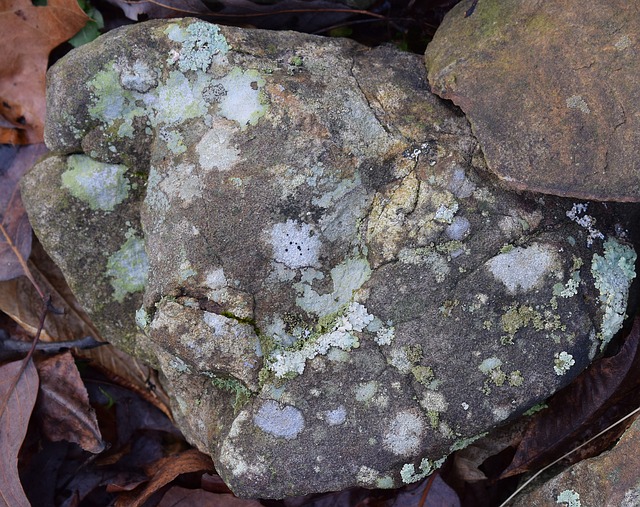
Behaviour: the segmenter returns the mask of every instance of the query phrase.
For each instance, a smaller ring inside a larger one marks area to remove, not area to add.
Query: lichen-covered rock
[[[66,57],[50,70],[47,144],[57,153],[35,167],[23,182],[23,197],[38,235],[108,339],[149,360],[162,371],[178,423],[189,440],[214,457],[217,470],[238,495],[280,497],[354,486],[391,488],[420,479],[437,467],[445,456],[506,419],[517,415],[572,380],[621,326],[636,253],[614,237],[604,238],[584,204],[512,194],[481,178],[485,171],[466,121],[429,92],[420,58],[391,48],[366,49],[354,43],[296,34],[240,30],[189,19],[146,23],[117,30]]]
[[[447,15],[427,48],[426,57],[429,80],[434,92],[460,106],[467,116],[480,143],[490,169],[512,187],[586,199],[640,202],[640,172],[635,162],[640,152],[640,116],[635,114],[640,98],[637,76],[640,72],[639,43],[637,35],[640,31],[640,3],[621,0],[610,1],[550,0],[539,2],[524,0],[480,0],[473,8],[474,0],[464,0],[457,4]]]

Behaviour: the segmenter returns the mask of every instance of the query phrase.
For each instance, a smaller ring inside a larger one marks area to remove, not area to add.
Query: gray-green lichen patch
[[[636,275],[635,270],[636,253],[632,247],[623,244],[610,237],[604,244],[604,256],[597,254],[592,255],[591,272],[594,278],[594,283],[600,294],[599,298],[603,314],[599,335],[602,342],[600,349],[604,349],[614,335],[622,326],[625,315],[629,288]]]
[[[143,239],[132,235],[126,241],[118,251],[114,253],[108,258],[105,275],[110,279],[110,283],[113,288],[113,298],[118,302],[122,303],[127,295],[136,292],[143,291],[146,285],[149,267],[148,260]]]
[[[68,169],[61,175],[62,186],[78,199],[88,204],[92,210],[113,211],[117,205],[121,203],[128,197],[131,186],[129,180],[125,175],[128,169],[123,165],[101,163],[85,155],[70,155],[67,160]]]

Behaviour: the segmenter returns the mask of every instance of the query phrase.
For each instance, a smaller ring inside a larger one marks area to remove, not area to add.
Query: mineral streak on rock
[[[444,457],[508,418],[516,416],[571,381],[622,322],[635,259],[633,250],[614,238],[599,239],[566,215],[573,204],[550,197],[545,202],[505,191],[487,179],[478,146],[465,119],[430,93],[420,57],[385,47],[370,49],[342,40],[214,26],[196,19],[149,22],[115,30],[65,57],[50,70],[47,142],[54,153],[24,178],[23,194],[35,231],[106,338],[140,356],[161,370],[178,425],[193,444],[213,456],[218,471],[237,495],[273,498],[361,486],[390,488],[421,479],[442,464]],[[90,171],[102,178],[85,180]]]

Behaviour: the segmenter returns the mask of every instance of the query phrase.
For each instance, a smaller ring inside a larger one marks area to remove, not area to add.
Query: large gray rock
[[[23,181],[23,196],[37,234],[107,338],[161,369],[177,421],[188,439],[214,458],[218,472],[238,495],[279,497],[358,486],[391,488],[423,478],[450,453],[501,422],[519,414],[572,380],[622,325],[636,253],[613,237],[604,238],[583,204],[505,192],[488,179],[466,120],[430,94],[420,57],[388,48],[367,49],[354,43],[283,32],[274,33],[226,28],[188,19],[141,24],[117,30],[66,57],[49,71],[47,143],[56,154],[38,165]]]

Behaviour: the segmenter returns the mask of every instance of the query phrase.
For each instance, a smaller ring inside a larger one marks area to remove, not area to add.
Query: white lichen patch
[[[220,171],[229,171],[240,159],[240,152],[236,146],[232,143],[232,138],[235,130],[227,124],[229,123],[222,121],[216,121],[198,143],[195,148],[199,158],[200,166],[206,170],[216,169]]]
[[[554,354],[554,364],[553,368],[557,376],[561,376],[565,374],[575,363],[573,356],[565,351]]]
[[[61,175],[62,186],[66,189],[76,198],[88,204],[92,210],[113,211],[116,206],[124,201],[128,196],[130,188],[130,182],[125,176],[127,169],[125,165],[109,164],[99,162],[85,155],[70,155],[67,159],[67,170]]]
[[[165,33],[170,40],[181,43],[181,48],[179,52],[170,55],[167,64],[172,65],[177,63],[179,69],[183,72],[200,70],[205,73],[214,61],[219,63],[226,60],[225,55],[230,49],[225,37],[221,34],[218,26],[210,23],[198,21],[190,24],[185,28],[177,24],[170,25],[165,29]]]
[[[383,438],[383,447],[388,451],[396,455],[407,457],[418,453],[420,449],[421,443],[424,438],[426,425],[424,420],[420,414],[415,410],[405,410],[398,413],[388,427]]]
[[[604,235],[595,226],[596,222],[594,218],[586,213],[588,208],[588,203],[574,203],[571,210],[566,212],[566,216],[582,227],[587,230],[588,234],[587,241],[586,239],[587,246],[592,246],[594,239],[604,239]]]
[[[367,382],[361,383],[354,387],[355,400],[364,403],[369,402],[377,394],[379,386],[377,381],[372,380]]]
[[[106,276],[110,278],[110,282],[114,290],[113,299],[121,303],[123,302],[126,295],[144,290],[147,282],[149,264],[143,240],[131,235],[118,251],[114,253],[108,258],[107,263]]]
[[[445,398],[443,394],[433,391],[428,390],[424,392],[422,400],[420,400],[420,404],[422,408],[426,411],[441,412],[445,412],[448,408],[448,403]]]
[[[445,233],[449,239],[459,241],[465,238],[469,234],[470,228],[470,223],[468,219],[464,217],[456,216],[449,225],[445,228]]]
[[[581,110],[580,111],[585,114],[590,114],[590,109],[587,103],[581,95],[573,95],[566,99],[566,105],[568,108]]]
[[[302,223],[290,219],[283,223],[278,223],[273,226],[271,230],[270,236],[274,257],[276,261],[294,269],[310,266],[317,266],[321,247],[321,243],[318,235],[312,226],[308,224]]]
[[[450,273],[451,269],[446,257],[430,248],[419,247],[421,248],[402,248],[398,254],[398,259],[401,263],[416,265],[423,265],[432,272],[437,283],[442,283]]]
[[[203,188],[203,184],[200,176],[194,164],[182,163],[170,169],[161,180],[158,187],[170,201],[177,199],[182,201],[183,206],[188,205],[202,196]]]
[[[487,267],[496,279],[503,283],[510,293],[527,292],[535,288],[539,288],[543,282],[546,275],[556,269],[558,262],[557,256],[554,250],[550,245],[534,243],[528,247],[515,247],[508,252],[499,254],[485,263]]]
[[[157,86],[158,82],[158,73],[153,69],[143,60],[137,59],[133,62],[119,61],[114,65],[114,69],[119,73],[120,81],[121,86],[126,90],[137,91],[135,92],[144,93]]]
[[[338,316],[330,331],[313,337],[308,330],[302,337],[302,343],[295,346],[289,350],[277,350],[271,354],[266,364],[267,368],[272,371],[280,378],[290,373],[303,374],[307,361],[319,355],[326,355],[332,347],[346,351],[359,347],[360,342],[357,333],[362,332],[367,325],[373,318],[361,304],[353,302],[346,309],[344,313]]]
[[[303,413],[298,409],[292,406],[288,405],[283,406],[272,400],[266,400],[253,417],[253,423],[263,431],[277,438],[282,438],[289,440],[296,438],[300,432],[305,428]]]
[[[246,476],[247,480],[257,479],[263,476],[267,471],[263,456],[254,456],[245,459],[245,454],[241,447],[236,447],[235,440],[247,430],[243,428],[248,422],[250,416],[247,411],[241,411],[233,422],[228,435],[222,442],[219,458],[220,463],[236,477]]]
[[[323,419],[328,425],[333,426],[340,425],[344,423],[346,419],[346,409],[342,404],[336,408],[332,410],[325,411],[323,414]]]
[[[594,279],[594,283],[599,292],[599,298],[603,315],[599,335],[602,350],[622,326],[625,316],[629,288],[635,276],[635,269],[636,253],[632,247],[620,243],[613,239],[608,239],[604,244],[604,257],[595,253],[592,259],[591,270]]]
[[[439,206],[435,213],[434,218],[435,221],[451,224],[453,221],[454,217],[458,210],[459,206],[457,202],[453,202],[451,205],[447,205],[443,204]]]
[[[265,81],[255,69],[244,70],[236,66],[219,82],[227,92],[219,102],[219,113],[227,119],[237,122],[242,130],[246,129],[248,125],[256,125],[260,118],[269,110],[262,91]]]

